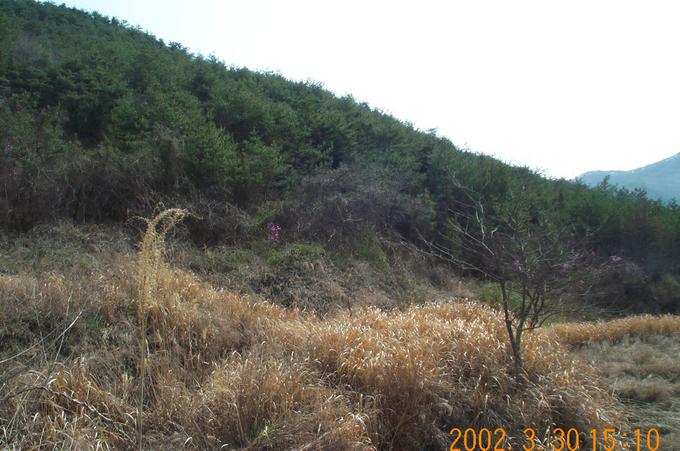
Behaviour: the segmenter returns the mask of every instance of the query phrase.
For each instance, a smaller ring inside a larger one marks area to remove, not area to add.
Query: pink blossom
[[[271,222],[270,221],[267,225],[268,231],[269,229],[269,234],[267,239],[270,241],[278,241],[281,228],[278,224]]]

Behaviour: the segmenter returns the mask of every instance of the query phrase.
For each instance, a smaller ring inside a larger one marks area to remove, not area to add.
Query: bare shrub
[[[433,217],[433,210],[427,199],[415,197],[410,193],[409,186],[378,171],[370,171],[342,165],[339,169],[319,173],[304,179],[290,200],[283,203],[280,221],[284,228],[299,237],[327,243],[345,243],[366,230],[373,230],[382,234],[391,233],[395,230],[406,238],[415,238],[416,230],[424,231],[430,228],[429,222]]]
[[[146,199],[158,184],[153,171],[153,162],[147,159],[126,161],[108,157],[103,149],[96,153],[86,154],[64,161],[56,160],[40,166],[38,175],[15,160],[7,159],[0,161],[0,177],[3,181],[3,189],[0,195],[0,226],[8,230],[26,231],[37,224],[60,218],[67,218],[76,221],[106,221],[126,219],[130,211],[144,211],[148,207]]]

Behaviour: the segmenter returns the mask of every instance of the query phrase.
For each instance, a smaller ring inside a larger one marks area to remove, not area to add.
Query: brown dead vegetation
[[[573,343],[579,326],[559,326],[527,335],[525,343],[526,383],[516,384],[501,314],[490,306],[464,299],[441,299],[393,310],[357,305],[352,310],[338,309],[323,315],[279,306],[255,297],[216,287],[190,272],[161,265],[156,270],[157,283],[145,310],[147,352],[143,412],[143,447],[157,449],[179,448],[274,449],[446,449],[450,443],[447,431],[454,427],[502,427],[515,432],[528,425],[540,429],[553,425],[585,428],[626,425],[620,403],[604,389],[593,366],[570,356],[560,339]],[[136,448],[140,362],[138,304],[140,271],[135,256],[103,252],[90,271],[71,272],[55,270],[0,275],[0,399],[0,443],[9,448]],[[650,328],[664,328],[667,320],[649,320]]]

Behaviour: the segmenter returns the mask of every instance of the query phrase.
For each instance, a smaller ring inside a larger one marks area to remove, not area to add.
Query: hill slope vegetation
[[[611,255],[621,256],[637,265],[639,276],[621,275],[629,287],[614,294],[640,309],[671,309],[679,303],[669,294],[680,269],[680,207],[651,201],[640,194],[607,187],[593,188],[563,180],[548,180],[524,168],[511,167],[491,158],[460,150],[446,139],[418,130],[349,97],[337,98],[316,84],[289,82],[280,76],[227,67],[222,62],[188,53],[179,43],[167,44],[116,19],[49,4],[9,0],[0,3],[0,168],[3,184],[0,200],[0,226],[7,231],[25,231],[41,223],[64,219],[80,222],[123,222],[136,215],[149,215],[158,203],[190,208],[196,215],[186,223],[192,240],[202,246],[248,242],[265,234],[264,226],[269,220],[279,223],[287,240],[319,243],[333,252],[364,236],[422,246],[423,241],[441,241],[449,247],[451,216],[462,208],[472,191],[492,213],[522,201],[531,220],[558,224],[573,233],[573,243],[605,259]],[[666,281],[653,293],[646,288],[649,282]]]
[[[645,336],[645,345],[675,348],[680,327],[676,316],[636,316],[612,322],[587,324],[566,322],[632,311],[676,311],[680,305],[680,207],[648,199],[640,192],[543,178],[539,174],[463,150],[433,133],[425,133],[348,97],[338,98],[314,83],[293,83],[276,74],[257,73],[190,53],[180,44],[163,42],[119,20],[50,4],[9,0],[0,3],[0,448],[100,449],[449,449],[451,427],[504,428],[508,434],[502,444],[519,443],[523,428],[629,428],[651,413],[662,422],[664,446],[676,420],[662,417],[677,404],[677,369],[663,352],[644,352],[629,336]],[[511,237],[516,223],[538,240],[537,254],[515,256],[504,264],[518,277],[528,276],[524,268],[540,266],[543,243],[551,244],[550,256],[575,256],[566,269],[559,258],[552,274],[594,274],[586,292],[561,292],[556,302],[573,309],[551,320],[563,324],[527,331],[521,343],[525,374],[516,372],[493,274],[475,248],[461,246],[461,231],[480,224]],[[608,349],[636,351],[653,381],[635,373],[612,393],[607,378],[626,371]],[[147,230],[143,219],[171,206],[191,211],[162,244],[169,222]],[[604,376],[590,360],[608,358],[612,369]],[[638,411],[621,400],[649,403]],[[658,390],[664,380],[676,385]]]

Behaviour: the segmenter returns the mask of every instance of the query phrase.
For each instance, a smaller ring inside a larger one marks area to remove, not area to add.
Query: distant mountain
[[[646,190],[648,197],[654,199],[659,199],[663,201],[669,201],[673,199],[680,202],[680,153],[649,165],[628,171],[593,171],[582,174],[578,179],[590,187],[601,183],[608,175],[610,184],[629,189],[640,188]]]

